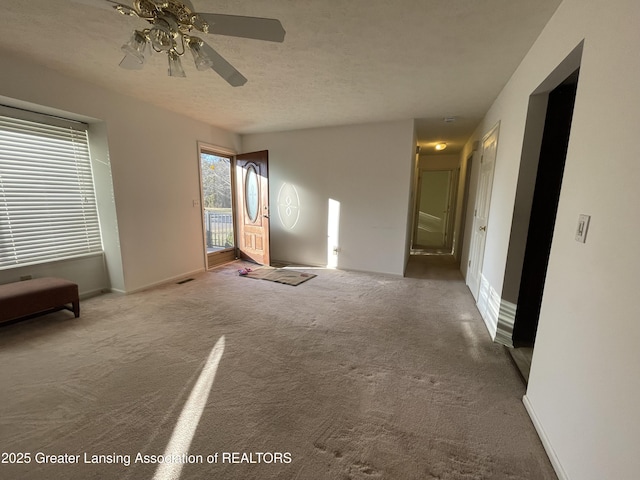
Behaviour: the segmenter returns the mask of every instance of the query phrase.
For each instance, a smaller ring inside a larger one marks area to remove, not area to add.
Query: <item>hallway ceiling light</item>
[[[441,151],[447,148],[447,143],[443,142],[442,142],[435,144],[435,150],[440,151]]]

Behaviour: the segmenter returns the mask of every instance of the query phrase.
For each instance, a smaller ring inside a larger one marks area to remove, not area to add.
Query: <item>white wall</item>
[[[338,267],[344,269],[403,274],[407,244],[407,219],[409,215],[411,176],[415,154],[413,120],[303,130],[265,134],[245,135],[242,139],[244,151],[269,150],[272,259],[315,265],[327,265],[328,201],[332,199],[340,202],[339,243]],[[293,229],[288,229],[278,220],[277,211],[279,200],[278,195],[283,183],[295,185],[300,201],[300,219]]]
[[[25,102],[42,106],[42,110],[55,109],[67,112],[73,117],[88,117],[90,121],[105,124],[99,129],[108,139],[108,157],[101,151],[102,160],[111,170],[116,214],[111,217],[116,224],[106,225],[111,242],[107,264],[115,288],[130,292],[187,275],[204,269],[203,239],[200,207],[193,207],[193,200],[199,200],[198,155],[198,140],[238,151],[240,146],[240,136],[94,86],[0,52],[0,95],[16,103]],[[70,276],[79,282],[81,292],[96,289],[96,285],[89,285],[86,276],[77,272]],[[113,258],[118,239],[123,261]]]
[[[418,169],[429,170],[456,170],[460,165],[460,159],[459,155],[453,154],[448,154],[430,155],[420,154],[418,162]]]
[[[467,148],[500,119],[500,134],[483,272],[489,283],[501,293],[529,96],[584,38],[584,46],[570,140],[529,385],[525,402],[561,478],[574,480],[636,479],[640,470],[639,440],[640,354],[640,304],[637,300],[640,254],[635,241],[639,234],[640,176],[640,144],[637,139],[640,122],[640,58],[636,52],[640,41],[640,3],[635,0],[565,0],[489,111]],[[593,216],[585,245],[574,241],[578,215],[584,213]]]
[[[0,271],[0,284],[20,281],[22,276],[30,276],[31,278],[56,277],[70,280],[78,284],[80,297],[82,299],[110,290],[110,284],[103,254],[97,254],[84,257],[40,264],[18,267]]]
[[[115,291],[125,291],[125,284],[116,206],[113,190],[113,179],[112,175],[107,134],[107,127],[105,122],[94,122],[89,125],[88,132],[93,175],[103,245],[105,274],[108,278],[109,289]]]

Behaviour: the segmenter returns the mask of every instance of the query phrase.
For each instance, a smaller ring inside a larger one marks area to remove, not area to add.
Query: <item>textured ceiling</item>
[[[197,72],[189,55],[183,63],[188,78],[168,78],[166,59],[157,53],[139,72],[117,67],[123,55],[119,47],[128,40],[132,30],[147,25],[144,21],[68,0],[0,0],[0,47],[64,73],[238,133],[251,133],[416,118],[421,146],[442,140],[451,143],[447,153],[457,151],[468,137],[527,52],[561,0],[245,0],[192,0],[196,11],[278,18],[287,32],[283,44],[214,35],[202,35],[222,55],[249,79],[246,85],[234,89],[212,71]],[[457,122],[444,124],[443,117],[457,116]]]

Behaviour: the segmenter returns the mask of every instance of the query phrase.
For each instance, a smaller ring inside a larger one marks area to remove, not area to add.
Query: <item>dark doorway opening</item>
[[[519,290],[512,338],[514,347],[532,347],[535,341],[550,252],[567,152],[578,80],[579,70],[576,70],[564,81],[549,93],[547,108],[535,184],[523,263],[521,281]]]

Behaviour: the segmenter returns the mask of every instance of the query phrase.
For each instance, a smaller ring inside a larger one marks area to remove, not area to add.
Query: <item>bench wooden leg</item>
[[[80,316],[80,306],[79,299],[78,301],[72,302],[74,316],[77,318]]]

